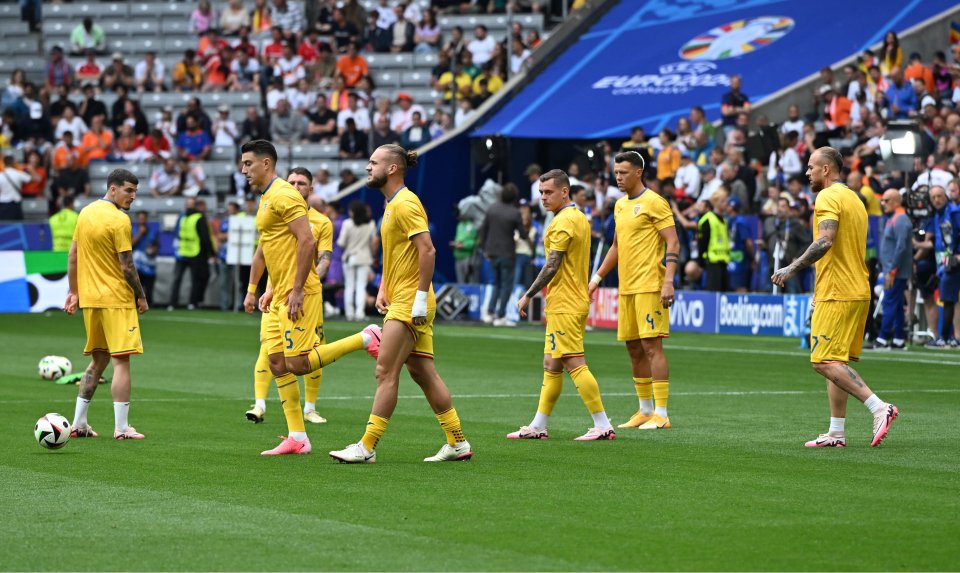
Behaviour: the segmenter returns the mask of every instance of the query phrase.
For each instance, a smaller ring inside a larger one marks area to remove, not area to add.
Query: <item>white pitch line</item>
[[[687,392],[671,391],[671,396],[701,396],[724,397],[757,396],[812,395],[823,394],[823,389],[816,390],[786,390],[776,391],[772,390],[750,391],[719,391]],[[134,398],[133,402],[175,402],[240,401],[249,403],[250,398],[232,398],[199,396],[197,397],[171,398],[146,398],[138,399]],[[522,394],[454,394],[455,399],[495,399],[538,398],[539,394],[532,393]],[[960,393],[960,388],[945,388],[943,389],[883,389],[878,391],[883,394],[904,394],[915,393],[956,394]],[[318,401],[337,401],[372,400],[375,396],[325,396],[321,395]],[[0,404],[36,403],[41,400],[33,399],[2,399]],[[603,392],[603,396],[614,397],[633,397],[636,393],[630,392]],[[45,400],[43,402],[64,403],[75,403],[75,398],[69,399]],[[423,399],[423,395],[400,395],[398,399]]]

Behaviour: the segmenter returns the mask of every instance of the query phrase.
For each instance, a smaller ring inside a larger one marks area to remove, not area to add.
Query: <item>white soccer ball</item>
[[[72,373],[72,363],[68,358],[60,356],[46,356],[39,362],[38,369],[39,376],[43,379],[48,380],[53,380]]]
[[[57,413],[48,413],[39,419],[36,424],[34,432],[35,438],[40,445],[49,449],[58,449],[64,446],[69,441],[71,432],[71,424],[65,417]]]

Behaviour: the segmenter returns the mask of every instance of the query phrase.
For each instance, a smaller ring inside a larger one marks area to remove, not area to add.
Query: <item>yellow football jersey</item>
[[[546,299],[546,312],[551,313],[589,313],[588,281],[589,277],[591,231],[589,222],[584,214],[572,204],[558,211],[546,230],[544,237],[544,247],[548,254],[552,251],[563,251],[565,255],[558,271],[549,284]]]
[[[815,203],[815,228],[818,229],[822,221],[833,220],[839,222],[832,248],[816,263],[816,276],[814,297],[816,301],[826,301],[865,300],[870,299],[869,274],[865,264],[865,255],[868,223],[868,218],[866,210],[857,194],[845,185],[838,183],[834,183],[818,193]]]
[[[276,177],[262,195],[256,218],[256,221],[267,269],[274,292],[274,300],[284,300],[292,288],[297,269],[296,253],[297,249],[297,240],[288,227],[289,223],[301,217],[307,217],[307,204],[297,190],[285,180]],[[321,292],[321,285],[316,274],[315,258],[310,261],[311,267],[304,286],[304,292],[308,294]]]
[[[427,216],[419,198],[405,187],[400,190],[387,202],[381,224],[381,232],[383,255],[383,280],[386,295],[392,309],[409,311],[412,307],[419,282],[419,251],[410,239],[414,236],[429,231]],[[431,282],[428,298],[428,308],[435,307],[435,301]]]
[[[114,203],[104,198],[91,203],[80,211],[72,240],[77,243],[77,273],[79,304],[80,308],[131,308],[135,306],[134,292],[126,281],[120,267],[118,253],[132,251],[131,224],[130,218]]]
[[[669,204],[663,197],[648,189],[644,189],[638,196],[632,199],[625,195],[617,200],[614,208],[615,228],[618,250],[619,294],[632,294],[658,292],[662,289],[665,271],[663,260],[665,253],[665,243],[659,233],[664,229],[674,225],[673,213]]]
[[[308,217],[316,244],[317,255],[324,251],[333,251],[333,224],[327,216],[312,208],[308,208]]]

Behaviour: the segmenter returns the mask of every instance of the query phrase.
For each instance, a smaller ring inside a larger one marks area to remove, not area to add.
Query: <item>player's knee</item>
[[[307,357],[286,357],[284,361],[286,371],[294,374],[300,376],[308,374],[312,371]]]
[[[811,366],[816,372],[822,376],[829,378],[828,374],[829,374],[830,367],[831,365],[827,363],[812,363]]]
[[[278,377],[283,375],[287,372],[285,359],[281,358],[276,358],[270,357],[269,362],[269,366],[271,373],[274,377]]]
[[[386,366],[378,363],[375,369],[375,375],[378,385],[391,384],[397,385],[398,381],[398,374]]]

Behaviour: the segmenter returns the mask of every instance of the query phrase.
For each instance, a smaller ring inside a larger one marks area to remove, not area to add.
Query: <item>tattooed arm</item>
[[[532,284],[527,291],[518,302],[518,308],[521,318],[526,316],[526,308],[533,297],[549,284],[557,273],[564,258],[566,252],[553,250],[549,253],[546,263]]]
[[[804,253],[788,266],[777,270],[771,277],[772,282],[782,288],[785,282],[802,270],[810,266],[823,257],[833,245],[838,227],[838,220],[823,220],[818,227],[818,238],[808,247]]]
[[[145,292],[142,286],[135,266],[133,262],[132,251],[118,252],[118,258],[122,272],[127,283],[132,289],[135,295],[138,311],[142,314],[148,310],[148,305],[146,299]]]
[[[329,269],[332,258],[332,252],[325,250],[319,253],[316,265],[317,274],[322,283]]]

